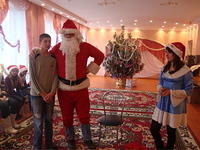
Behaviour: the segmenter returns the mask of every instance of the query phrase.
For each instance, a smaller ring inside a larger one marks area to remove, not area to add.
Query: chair
[[[105,128],[104,133],[103,135],[105,136],[107,126],[108,127],[116,127],[116,135],[117,145],[118,147],[119,134],[118,132],[120,127],[123,123],[123,114],[126,98],[123,93],[116,91],[107,91],[102,95],[101,100],[103,104],[103,115],[97,119],[97,121],[100,125],[100,127],[99,132],[100,130],[99,139],[99,146],[100,144],[100,140],[102,136],[102,126],[106,127]],[[121,140],[122,138],[122,131],[121,133]]]

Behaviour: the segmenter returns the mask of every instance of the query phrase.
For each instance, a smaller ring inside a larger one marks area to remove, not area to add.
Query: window
[[[53,20],[54,14],[48,11],[46,12],[45,13],[45,33],[49,34],[51,37],[51,46],[57,45],[56,44],[56,33],[53,26]]]
[[[26,25],[25,14],[25,10],[20,9],[13,5],[12,2],[9,2],[9,10],[7,15],[2,24],[3,30],[7,40],[12,44],[16,46],[17,40],[20,40],[20,50],[18,53],[18,48],[16,47],[12,47],[3,40],[3,37],[0,33],[0,64],[4,64],[5,68],[6,67],[10,65],[20,65],[20,64],[28,66],[28,43],[26,31]]]

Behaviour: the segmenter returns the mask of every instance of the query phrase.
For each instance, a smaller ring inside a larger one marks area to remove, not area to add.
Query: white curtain
[[[6,17],[2,23],[3,30],[7,40],[12,44],[15,45],[17,42],[17,40],[20,40],[20,52],[18,52],[18,48],[16,47],[14,47],[14,48],[9,45],[3,40],[3,37],[0,33],[0,64],[4,64],[5,68],[6,67],[10,65],[28,65],[28,43],[26,31],[25,11],[25,9],[21,9],[21,7],[18,7],[13,4],[12,1],[9,1],[9,9],[8,13]]]
[[[148,51],[141,51],[141,56],[143,64],[144,62],[144,66],[143,70],[135,75],[134,74],[134,78],[148,78],[146,77],[158,78],[159,75],[162,67],[163,67],[163,63],[161,62],[153,55]]]
[[[57,44],[56,41],[56,33],[54,29],[53,23],[54,13],[50,12],[51,11],[46,11],[45,14],[45,33],[49,34],[51,37],[51,45],[53,46]],[[60,41],[60,36],[58,40]]]

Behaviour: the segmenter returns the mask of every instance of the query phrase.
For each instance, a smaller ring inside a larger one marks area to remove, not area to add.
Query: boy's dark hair
[[[50,38],[51,40],[51,36],[48,34],[44,33],[40,35],[39,38],[39,42],[40,42],[45,38]]]

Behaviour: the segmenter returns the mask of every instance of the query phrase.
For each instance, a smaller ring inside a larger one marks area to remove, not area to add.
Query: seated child
[[[3,75],[4,74],[0,73],[0,111],[1,123],[1,127],[3,127],[4,131],[11,134],[14,134],[18,132],[18,130],[21,126],[16,123],[15,118],[17,112],[19,111],[20,107],[20,103],[16,100],[12,98],[9,98],[6,91],[5,92],[5,87]]]
[[[21,116],[20,111],[25,101],[25,97],[23,95],[21,91],[22,86],[21,85],[20,80],[18,75],[19,71],[18,67],[16,65],[12,65],[7,68],[8,72],[8,75],[5,79],[6,90],[8,94],[8,96],[16,100],[20,103],[20,107],[19,111],[18,111],[16,116],[16,120],[18,120],[22,118],[22,114]]]
[[[19,68],[19,78],[21,83],[22,89],[27,89],[28,87],[29,91],[28,89],[29,92],[28,93],[30,96],[30,86],[28,82],[27,84],[26,78],[28,70],[26,66],[22,65],[20,65]]]
[[[30,98],[30,85],[31,84],[27,83],[26,78],[28,70],[26,66],[22,65],[20,65],[19,68],[19,77],[21,85],[21,91],[22,95],[28,98],[29,104],[29,108],[31,111]]]

